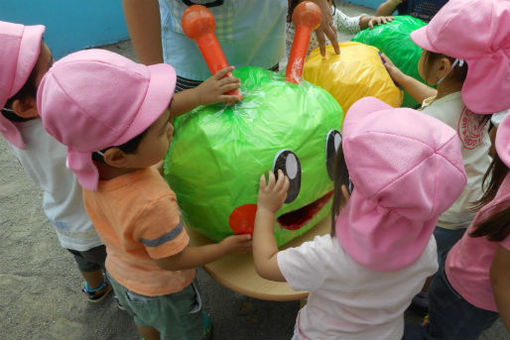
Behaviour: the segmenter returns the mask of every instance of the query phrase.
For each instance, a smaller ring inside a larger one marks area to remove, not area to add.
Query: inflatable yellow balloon
[[[403,92],[396,86],[383,65],[379,54],[379,50],[375,47],[356,42],[341,42],[340,47],[341,51],[340,55],[336,55],[332,46],[327,46],[326,57],[322,57],[319,49],[313,50],[307,59],[304,70],[304,79],[325,89],[335,97],[346,113],[352,104],[363,97],[370,96],[376,97],[395,107],[401,106],[403,99]]]

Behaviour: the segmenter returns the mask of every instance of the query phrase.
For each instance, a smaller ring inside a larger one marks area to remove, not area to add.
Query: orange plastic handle
[[[196,41],[212,74],[216,74],[220,70],[229,66],[223,51],[215,33],[216,27],[216,22],[212,11],[201,5],[191,5],[184,13],[181,19],[183,30],[187,37]],[[237,89],[227,93],[235,95],[242,99],[241,92]],[[228,72],[227,76],[232,76],[232,73]]]
[[[309,1],[304,1],[295,8],[292,18],[296,31],[289,59],[287,67],[286,77],[287,81],[295,83],[300,83],[302,78],[304,62],[306,57],[312,31],[316,30],[320,25],[322,18],[322,13],[318,5]]]

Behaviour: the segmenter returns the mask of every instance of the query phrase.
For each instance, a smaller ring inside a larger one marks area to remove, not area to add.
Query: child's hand
[[[258,198],[258,209],[266,209],[274,214],[281,208],[287,196],[287,192],[289,188],[290,183],[288,177],[284,175],[283,170],[278,170],[278,180],[276,180],[274,174],[271,170],[268,175],[269,179],[266,185],[265,175],[263,174],[260,179],[260,182]]]
[[[247,253],[251,251],[252,247],[252,240],[251,235],[247,234],[240,235],[233,235],[226,238],[219,243],[224,247],[226,254],[238,254]]]
[[[392,16],[369,16],[367,20],[367,26],[371,29],[375,28],[373,27],[375,26],[385,24],[390,22],[394,20],[394,17]]]
[[[380,56],[382,61],[390,76],[393,80],[394,82],[399,83],[399,82],[401,78],[404,74],[403,73],[399,68],[395,66],[391,60],[384,53],[380,53]]]
[[[221,70],[216,74],[202,83],[197,87],[195,89],[198,99],[198,104],[203,105],[212,104],[220,102],[225,102],[229,105],[240,100],[236,95],[230,95],[225,93],[240,88],[240,79],[233,76],[226,77],[227,73],[231,72],[235,69],[232,65]]]

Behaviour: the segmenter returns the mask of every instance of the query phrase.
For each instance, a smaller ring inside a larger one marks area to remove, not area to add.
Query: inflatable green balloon
[[[405,15],[406,16],[396,16],[394,20],[387,24],[377,26],[372,29],[365,29],[354,36],[352,40],[374,46],[378,48],[391,59],[396,66],[406,74],[424,83],[426,83],[418,73],[418,62],[421,56],[423,49],[416,45],[410,37],[410,33],[426,25],[426,23],[420,19]],[[422,103],[419,103],[406,92],[404,92],[404,97],[402,106],[416,108]]]
[[[176,120],[174,137],[165,161],[165,177],[177,195],[184,220],[188,225],[212,240],[218,241],[235,233],[249,233],[253,231],[260,175],[271,170],[282,169],[291,181],[286,202],[277,215],[275,234],[279,246],[307,232],[330,213],[333,184],[331,178],[334,165],[334,156],[341,145],[340,129],[343,122],[343,112],[337,101],[325,90],[306,81],[298,85],[285,81],[284,75],[253,67],[245,67],[234,71],[234,75],[241,79],[244,99],[233,105],[219,104],[199,107]]]

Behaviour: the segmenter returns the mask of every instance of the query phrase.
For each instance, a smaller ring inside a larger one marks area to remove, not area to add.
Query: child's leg
[[[104,264],[106,257],[106,250],[105,246],[100,246],[84,251],[69,250],[73,255],[80,271],[86,282],[85,286],[82,290],[88,297],[92,301],[96,302],[99,301],[111,291],[111,287],[106,280],[106,276],[104,274]]]

